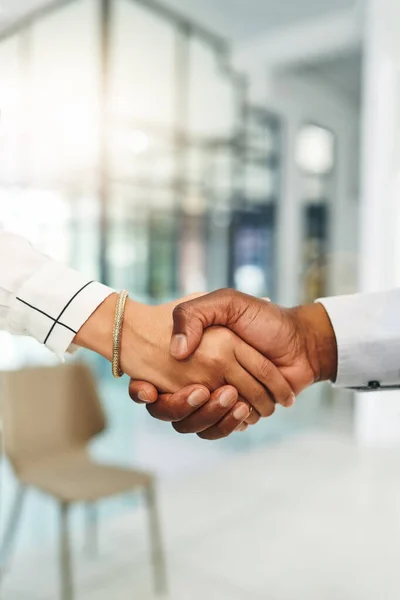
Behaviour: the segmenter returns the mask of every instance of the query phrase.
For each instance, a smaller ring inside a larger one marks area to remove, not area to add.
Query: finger
[[[261,418],[261,416],[258,412],[254,407],[251,407],[252,409],[250,414],[248,418],[245,419],[246,423],[250,425],[254,425],[258,423]]]
[[[238,432],[243,432],[247,430],[248,428],[248,424],[245,422],[241,424],[236,430]]]
[[[261,418],[261,416],[256,409],[247,402],[243,397],[239,395],[238,400],[247,404],[249,407],[251,411],[249,415],[245,420],[247,424],[252,425],[256,424]]]
[[[219,422],[231,409],[236,403],[238,399],[238,394],[236,389],[231,386],[225,386],[212,393],[209,401],[190,416],[173,424],[174,429],[180,433],[199,433]]]
[[[247,426],[244,422],[250,413],[250,409],[247,403],[237,402],[233,408],[216,424],[199,433],[198,436],[203,439],[210,440],[215,440],[225,438],[235,431],[243,425],[247,428]]]
[[[175,307],[173,314],[173,331],[170,348],[170,352],[176,359],[181,360],[191,355],[198,346],[200,342],[205,328],[212,325],[228,325],[230,320],[238,310],[243,310],[247,307],[246,296],[238,293],[235,296],[231,290],[220,290],[196,299],[182,303]]]
[[[228,372],[225,376],[226,381],[237,389],[239,393],[251,406],[255,408],[262,417],[269,417],[275,412],[275,403],[273,398],[267,389],[262,385],[237,362],[230,366]]]
[[[196,384],[187,387],[173,394],[161,394],[156,402],[148,405],[146,407],[150,415],[160,420],[169,422],[174,421],[179,421],[188,417],[203,405],[209,401],[210,397],[210,392],[206,387]]]
[[[240,365],[248,372],[252,374],[261,384],[266,387],[275,402],[285,407],[291,407],[295,401],[295,396],[291,387],[278,368],[270,361],[257,351],[240,340],[235,346],[235,356]]]
[[[150,383],[131,379],[129,385],[129,394],[132,400],[139,404],[147,403],[145,404],[156,402],[159,396],[157,389]]]

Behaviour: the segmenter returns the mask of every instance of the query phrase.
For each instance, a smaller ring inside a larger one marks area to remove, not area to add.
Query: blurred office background
[[[28,236],[41,250],[116,288],[127,288],[136,299],[155,304],[193,292],[229,286],[288,305],[311,301],[320,296],[376,290],[400,283],[399,208],[399,42],[400,8],[395,0],[201,0],[3,0],[0,4],[0,221],[5,228]],[[167,424],[152,421],[143,408],[133,406],[126,394],[127,382],[114,382],[104,361],[83,352],[81,356],[95,373],[109,428],[92,446],[95,458],[154,471],[159,483],[171,598],[254,599],[362,599],[395,597],[400,588],[393,578],[399,524],[400,406],[397,392],[360,398],[323,384],[300,396],[293,411],[282,411],[247,432],[213,444],[177,435]],[[73,514],[76,598],[153,598],[142,507],[138,499],[123,498],[103,503],[100,510],[100,551],[96,559],[86,557],[81,548],[83,520],[79,507]],[[13,599],[57,598],[56,515],[52,501],[30,490],[20,521],[15,552],[5,566],[3,597]],[[55,363],[54,357],[33,341],[2,334],[0,338],[0,369],[5,370]],[[2,528],[12,508],[17,482],[6,459],[2,461]]]

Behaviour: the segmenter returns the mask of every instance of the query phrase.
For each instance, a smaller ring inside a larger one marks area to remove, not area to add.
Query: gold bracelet
[[[120,378],[124,373],[121,368],[120,359],[121,346],[122,330],[126,301],[128,297],[128,292],[124,290],[119,293],[116,305],[113,335],[112,367],[112,373],[115,378]]]

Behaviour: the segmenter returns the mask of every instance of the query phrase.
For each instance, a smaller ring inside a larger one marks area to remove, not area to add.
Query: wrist
[[[80,329],[73,340],[75,344],[93,351],[101,355],[111,362],[113,350],[113,333],[115,321],[115,316],[118,294],[113,293],[98,307]],[[150,307],[127,298],[123,319],[121,338],[120,363],[123,371],[132,377],[134,367],[137,362],[137,358],[143,349],[146,339],[143,329],[148,330],[152,324],[151,320]]]
[[[82,326],[76,335],[73,341],[76,345],[93,351],[101,355],[110,360],[112,356],[112,339],[113,327],[117,295],[116,293],[111,293],[97,308]]]
[[[147,305],[132,300],[128,298],[125,309],[121,335],[120,361],[121,367],[124,373],[131,377],[136,377],[138,366],[143,366],[145,351],[147,347],[147,336],[152,324],[151,317],[151,307]]]
[[[325,381],[335,381],[337,374],[337,345],[336,336],[328,314],[322,304],[317,303],[295,307],[292,311],[296,322],[296,328],[304,344],[304,351],[311,368],[314,374],[314,382]]]

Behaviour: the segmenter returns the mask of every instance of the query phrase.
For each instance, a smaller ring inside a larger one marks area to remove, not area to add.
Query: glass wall
[[[236,246],[234,228],[235,212],[245,204],[256,204],[258,210],[276,199],[278,168],[270,159],[278,124],[268,119],[262,123],[246,112],[242,80],[227,68],[226,54],[219,40],[207,39],[188,24],[169,18],[142,3],[129,0],[110,0],[107,21],[102,21],[101,4],[95,0],[75,0],[56,10],[43,10],[43,14],[0,43],[0,79],[3,88],[1,134],[0,203],[3,199],[2,219],[8,227],[19,230],[51,254],[82,269],[93,277],[104,277],[111,286],[126,287],[140,299],[159,301],[195,290],[239,284],[233,261]],[[243,166],[239,137],[245,129],[250,143]],[[270,290],[271,284],[262,284],[263,291]],[[9,207],[10,189],[14,202]],[[257,238],[250,229],[246,235]]]
[[[192,292],[209,290],[229,285],[257,295],[275,296],[275,226],[280,194],[280,121],[261,108],[246,105],[246,79],[231,69],[225,42],[186,20],[136,0],[77,0],[47,7],[0,37],[0,224],[31,239],[43,251],[112,286],[128,289],[137,300],[159,303]],[[54,360],[48,351],[31,340],[19,340],[3,335],[1,344],[8,349],[0,359],[0,368]],[[103,389],[111,389],[107,376]]]
[[[242,148],[236,168],[239,172],[239,186],[242,202],[235,208],[232,226],[232,238],[230,282],[232,286],[252,295],[274,298],[275,289],[275,235],[280,192],[280,165],[281,129],[279,120],[264,109],[256,106],[247,106],[245,111],[244,128],[241,144]]]
[[[303,262],[301,288],[302,302],[311,302],[316,298],[326,296],[328,283],[328,256],[330,237],[330,213],[331,203],[334,196],[335,174],[335,135],[326,128],[312,124],[306,124],[299,130],[295,152],[297,164],[301,172],[302,227],[303,243]]]
[[[98,46],[99,3],[94,0],[75,2],[34,21],[18,34],[0,43],[1,118],[0,129],[1,136],[0,151],[6,160],[0,160],[0,184],[1,220],[5,227],[22,232],[44,251],[66,262],[81,266],[95,277],[99,275],[97,234],[98,226],[98,190],[97,173],[99,138],[99,86],[100,62]]]
[[[116,288],[127,288],[135,298],[148,302],[160,302],[195,291],[234,285],[254,293],[273,295],[275,214],[279,201],[279,122],[259,109],[246,107],[245,81],[229,68],[226,48],[219,38],[198,29],[194,23],[172,17],[136,0],[110,0],[107,20],[100,10],[106,4],[95,0],[74,0],[59,8],[46,8],[8,35],[0,36],[0,222],[10,230],[22,233],[47,253]],[[145,467],[163,469],[158,458],[169,447],[170,429],[164,424],[145,420],[145,411],[135,411],[135,422],[125,387],[110,381],[109,366],[91,355],[87,357],[101,378],[101,392],[111,425],[108,434],[97,443],[96,453],[126,463],[139,454]],[[32,341],[3,336],[0,369],[53,360],[45,349]],[[147,430],[151,431],[153,454],[143,456]]]

